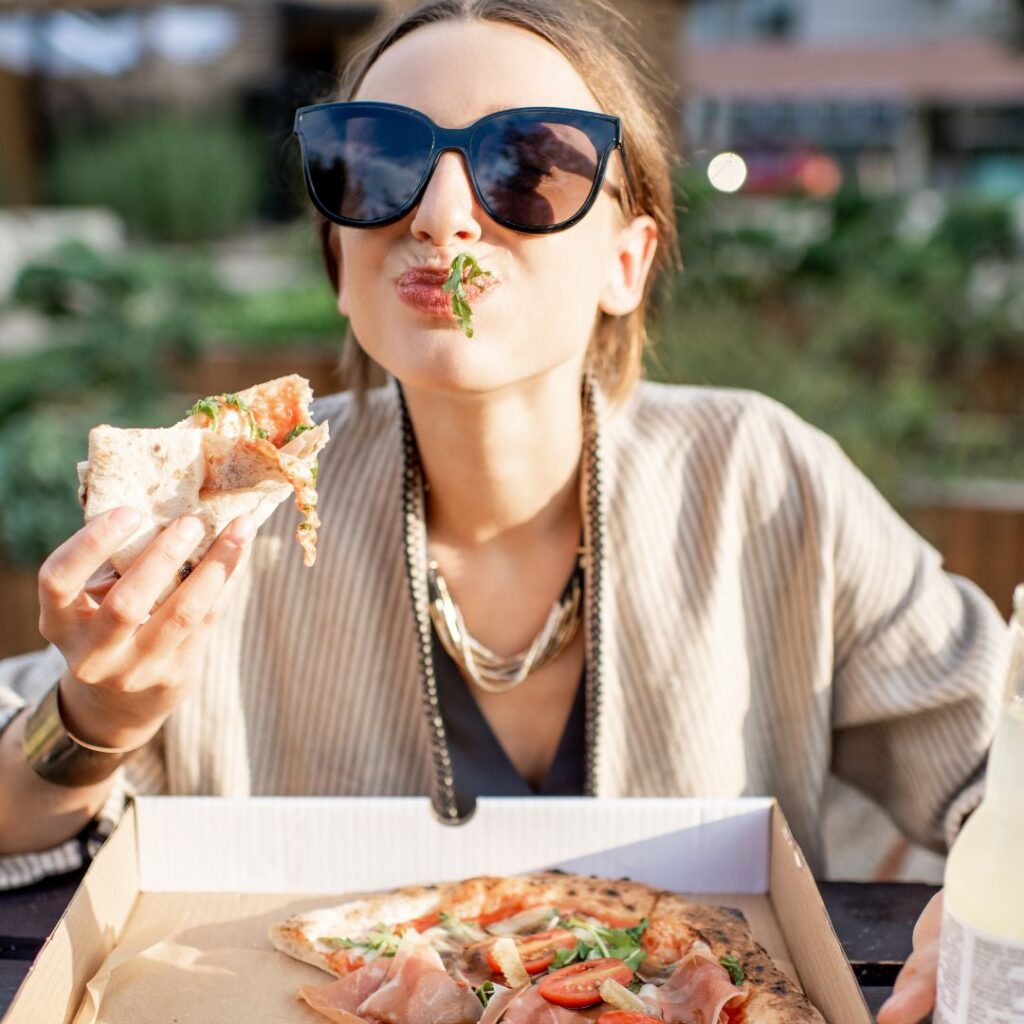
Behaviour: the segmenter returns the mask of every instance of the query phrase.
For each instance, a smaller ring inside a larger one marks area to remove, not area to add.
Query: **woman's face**
[[[339,311],[348,316],[363,349],[400,380],[411,386],[458,392],[489,391],[532,378],[570,362],[580,368],[599,310],[622,315],[637,306],[654,250],[654,222],[644,216],[628,224],[614,198],[604,189],[587,215],[572,228],[546,236],[522,234],[495,224],[477,204],[461,154],[447,151],[440,158],[418,206],[402,220],[385,227],[360,229],[332,226],[332,242],[340,258]],[[404,104],[422,111],[442,127],[464,127],[493,110],[527,106],[552,106],[599,110],[599,105],[567,59],[540,37],[512,25],[489,22],[447,22],[419,28],[390,47],[371,66],[355,98]],[[431,264],[447,266],[459,252],[469,252],[494,279],[486,294],[473,304],[473,339],[467,338],[455,321],[420,311],[400,298],[397,281],[410,268]],[[606,180],[621,182],[621,163],[613,156]]]

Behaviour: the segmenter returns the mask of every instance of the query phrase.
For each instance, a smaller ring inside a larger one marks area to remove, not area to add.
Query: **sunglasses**
[[[622,202],[620,190],[603,180],[612,151],[618,148],[625,175],[629,211],[635,209],[631,180],[622,145],[620,118],[596,112],[562,108],[537,107],[509,109],[491,113],[464,128],[443,128],[415,109],[395,104],[361,101],[320,104],[297,109],[293,128],[300,141],[304,178],[311,201],[328,219],[343,226],[368,228],[390,224],[402,218],[418,204],[442,152],[453,151],[463,154],[475,197],[488,216],[500,225],[523,233],[544,234],[563,230],[578,222],[590,209],[604,185]]]

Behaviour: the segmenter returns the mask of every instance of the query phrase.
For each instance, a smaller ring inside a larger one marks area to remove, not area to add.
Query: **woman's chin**
[[[485,325],[474,325],[474,335],[470,339],[454,322],[448,323],[438,320],[436,324],[422,323],[392,335],[400,339],[400,345],[387,345],[383,350],[369,353],[402,383],[417,387],[468,392],[491,390],[528,374],[528,369],[507,358],[516,347],[506,342],[497,345],[489,336]]]

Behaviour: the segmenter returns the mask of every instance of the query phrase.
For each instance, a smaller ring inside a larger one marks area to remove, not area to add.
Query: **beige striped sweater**
[[[587,554],[587,792],[604,796],[777,796],[813,867],[823,869],[821,825],[827,778],[831,770],[880,802],[910,838],[940,850],[979,798],[986,753],[994,727],[1008,632],[990,601],[968,580],[943,573],[939,555],[900,519],[829,438],[765,396],[743,391],[644,383],[613,413],[592,389],[586,408],[582,489]],[[185,794],[431,795],[442,814],[448,813],[451,784],[443,721],[431,702],[432,668],[424,660],[422,485],[399,390],[393,383],[371,392],[362,416],[347,393],[320,400],[316,418],[330,418],[332,441],[320,459],[321,530],[318,563],[307,571],[292,542],[293,511],[283,506],[260,532],[242,595],[221,623],[196,689],[151,743],[123,768],[99,823],[101,835],[119,815],[126,792]],[[0,663],[0,727],[53,683],[64,663],[51,649]],[[74,839],[50,851],[0,858],[0,887],[20,885],[81,863],[84,844]]]

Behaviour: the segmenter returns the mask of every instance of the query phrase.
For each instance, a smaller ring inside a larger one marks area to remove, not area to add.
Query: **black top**
[[[583,794],[585,749],[585,668],[577,685],[575,697],[550,769],[539,786],[529,783],[516,769],[481,711],[468,683],[432,628],[432,651],[440,705],[447,735],[457,805],[460,817],[474,810],[476,796],[579,796]],[[571,578],[566,587],[567,592],[572,582]]]

